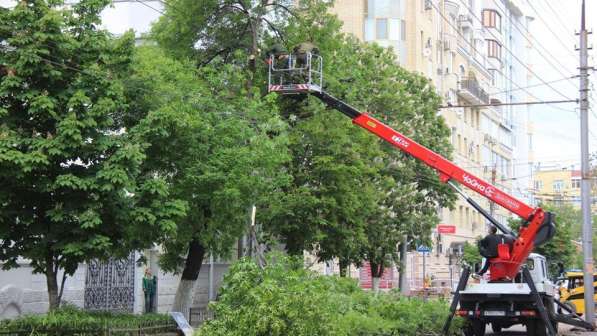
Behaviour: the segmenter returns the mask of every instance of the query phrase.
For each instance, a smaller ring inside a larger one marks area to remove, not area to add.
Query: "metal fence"
[[[189,323],[191,326],[196,327],[202,324],[206,321],[210,320],[214,318],[214,312],[206,308],[198,307],[193,307],[189,309]]]
[[[0,336],[143,336],[147,335],[158,336],[172,336],[177,335],[177,326],[173,322],[172,324],[152,326],[126,327],[127,328],[117,327],[111,327],[107,326],[103,328],[97,328],[93,329],[87,328],[74,329],[64,328],[29,329],[17,330],[0,330]]]

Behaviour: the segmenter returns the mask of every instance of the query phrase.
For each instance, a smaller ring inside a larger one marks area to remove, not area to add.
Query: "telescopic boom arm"
[[[473,200],[460,191],[451,181],[456,181],[522,218],[524,222],[514,243],[512,251],[508,259],[496,258],[492,260],[491,269],[491,280],[511,279],[515,277],[521,266],[532,251],[534,246],[539,245],[551,238],[555,232],[552,215],[538,207],[533,208],[454,164],[440,155],[414,141],[369,115],[358,111],[353,107],[330,95],[323,91],[308,91],[331,107],[338,110],[352,119],[353,123],[365,129],[374,134],[413,157],[423,162],[439,172],[441,182],[452,184],[467,200],[474,207],[479,211],[503,232],[507,234],[513,233],[493,218]]]
[[[358,111],[353,107],[323,91],[323,60],[321,56],[308,53],[306,58],[300,61],[297,55],[270,56],[268,63],[269,67],[268,78],[268,91],[286,94],[309,94],[314,95],[330,107],[336,109],[352,119],[353,123],[365,129],[383,139],[394,146],[438,171],[440,180],[451,185],[478,211],[506,235],[515,236],[509,229],[496,220],[471,198],[463,193],[454,182],[458,182],[486,198],[496,203],[522,218],[524,222],[520,229],[509,254],[504,254],[492,259],[490,265],[490,274],[491,280],[513,279],[534,248],[552,238],[555,233],[552,213],[545,212],[539,207],[533,208],[499,189],[489,183],[459,167],[440,155],[414,141],[369,115]],[[298,78],[303,80],[301,84],[289,82]]]

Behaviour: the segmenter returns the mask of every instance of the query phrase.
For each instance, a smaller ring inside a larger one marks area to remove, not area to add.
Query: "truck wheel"
[[[532,336],[546,336],[548,335],[548,331],[547,327],[541,319],[538,319],[534,320],[529,320],[527,323],[527,335]],[[558,326],[557,322],[551,322],[554,329],[557,335]]]
[[[537,321],[535,320],[528,320],[526,324],[526,328],[527,334],[529,336],[539,336],[537,333]]]
[[[502,330],[502,325],[499,324],[495,322],[494,321],[491,325],[492,329],[494,333],[500,333]]]
[[[484,321],[478,320],[469,320],[465,327],[464,326],[463,332],[465,336],[483,336],[485,335],[485,331],[486,325]]]

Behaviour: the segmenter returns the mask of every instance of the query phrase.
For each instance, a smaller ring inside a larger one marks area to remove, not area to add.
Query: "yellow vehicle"
[[[570,307],[579,315],[584,314],[585,307],[584,302],[584,284],[583,273],[579,271],[570,271],[565,273],[564,281],[559,289],[560,293],[560,302]],[[597,273],[594,273],[594,281],[593,286],[597,288]],[[597,303],[597,294],[595,294],[595,299]]]

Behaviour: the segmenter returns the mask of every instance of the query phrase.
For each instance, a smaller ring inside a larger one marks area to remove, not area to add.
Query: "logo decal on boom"
[[[409,145],[409,143],[407,141],[400,137],[396,135],[394,135],[390,138],[399,145],[403,147],[408,147]]]
[[[482,185],[478,180],[464,173],[463,178],[464,182],[470,186],[471,188],[475,189],[484,194],[488,197],[492,198],[495,191],[494,187]]]

